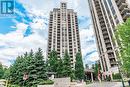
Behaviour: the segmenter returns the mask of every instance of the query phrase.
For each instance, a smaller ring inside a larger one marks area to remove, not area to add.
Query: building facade
[[[49,25],[48,42],[48,48],[47,57],[51,51],[54,50],[57,52],[58,56],[58,58],[63,58],[65,51],[68,51],[69,55],[70,55],[71,61],[74,66],[75,62],[75,56],[77,52],[81,52],[80,42],[79,33],[78,24],[77,13],[72,9],[67,9],[67,3],[63,2],[61,2],[60,8],[54,8],[53,11],[50,12]]]
[[[89,0],[89,5],[92,16],[93,23],[96,37],[98,50],[99,54],[101,67],[102,71],[105,75],[113,73],[118,73],[117,60],[117,56],[116,56],[118,53],[116,49],[118,48],[117,40],[116,42],[115,40],[114,42],[113,37],[116,37],[115,36],[114,32],[116,31],[116,27],[117,25],[122,23],[126,21],[130,16],[130,1],[128,0]]]

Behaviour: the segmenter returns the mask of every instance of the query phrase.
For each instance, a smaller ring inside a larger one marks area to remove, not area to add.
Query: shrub
[[[106,79],[106,81],[111,81],[111,80],[110,76],[107,76]]]
[[[90,84],[92,82],[90,80],[86,80],[86,84]]]
[[[17,85],[13,85],[9,84],[8,87],[21,87]]]
[[[41,85],[48,85],[53,84],[55,83],[51,80],[45,80],[47,81],[42,81],[38,84]]]
[[[113,79],[121,79],[121,76],[118,72],[117,74],[113,74]]]

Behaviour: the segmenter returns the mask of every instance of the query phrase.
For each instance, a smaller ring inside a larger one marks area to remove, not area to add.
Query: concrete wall
[[[70,87],[70,78],[55,78],[54,81],[54,87]]]
[[[40,85],[37,87],[70,87],[70,78],[55,78],[54,81],[54,85]]]
[[[70,78],[55,78],[54,81],[54,85],[40,85],[37,87],[85,87],[86,85],[86,83],[84,82],[79,83],[75,82],[70,82]]]
[[[72,82],[70,87],[86,87],[86,83],[84,82],[80,83]]]

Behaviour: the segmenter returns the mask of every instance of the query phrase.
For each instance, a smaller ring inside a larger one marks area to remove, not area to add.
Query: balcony
[[[118,5],[119,5],[124,2],[125,4],[125,0],[116,0],[117,4]]]
[[[118,63],[115,61],[110,61],[110,63],[116,65]]]
[[[108,32],[106,30],[101,33],[105,34],[108,34]]]
[[[97,9],[99,8],[96,9],[98,14],[98,12],[101,13],[101,9]]]
[[[100,9],[100,6],[98,5],[95,7],[98,9]]]
[[[108,56],[109,59],[115,59],[115,57],[113,56]]]
[[[104,31],[106,30],[106,26],[101,26],[103,32]]]
[[[130,13],[125,13],[123,16],[124,21],[125,20],[130,17]]]
[[[111,49],[107,49],[107,53],[113,53],[113,50]]]
[[[113,47],[110,45],[106,45],[106,49],[107,48]]]
[[[122,3],[119,7],[120,10],[124,9],[126,6],[127,8],[127,4],[126,3]]]
[[[110,43],[110,40],[105,40],[105,43]]]
[[[104,36],[104,39],[109,38],[108,34],[107,36]]]
[[[121,14],[124,14],[130,12],[130,9],[128,8],[124,8],[121,12]]]
[[[101,12],[97,14],[99,15],[97,16],[102,16]]]
[[[104,23],[104,19],[100,19],[100,23]]]
[[[97,18],[99,18],[99,20],[103,19],[103,16],[101,15]]]
[[[97,1],[95,1],[95,5],[98,6],[99,6],[99,2]]]
[[[104,22],[99,25],[102,26],[106,24]]]

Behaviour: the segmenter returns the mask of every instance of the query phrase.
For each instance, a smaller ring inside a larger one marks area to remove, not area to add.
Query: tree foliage
[[[56,50],[55,52],[53,49],[49,55],[47,64],[48,66],[48,72],[52,72],[56,73],[56,77],[60,78],[63,77],[63,60],[60,58],[58,58]]]
[[[69,55],[67,51],[66,50],[63,58],[63,76],[66,77],[71,77],[72,71],[71,65],[71,61]]]
[[[63,69],[64,64],[63,66],[63,60],[60,58],[58,61],[57,73],[57,77],[60,78],[64,77],[63,76],[63,72],[64,68]]]
[[[119,50],[119,57],[123,62],[123,68],[126,72],[130,73],[130,17],[127,21],[122,24],[118,25],[115,35],[116,35],[116,41],[118,42],[119,48],[120,52]]]
[[[0,78],[1,80],[4,74],[4,70],[2,64],[0,62]]]
[[[76,56],[76,65],[75,69],[72,69],[72,66],[70,57],[68,52],[66,51],[63,57],[64,58],[58,58],[57,53],[57,52],[53,50],[49,55],[49,56],[46,62],[42,54],[42,50],[39,48],[37,52],[34,53],[32,50],[28,53],[27,51],[24,55],[20,56],[18,56],[16,60],[6,72],[4,75],[5,78],[10,80],[12,84],[16,85],[29,87],[33,86],[34,87],[38,84],[44,83],[44,82],[48,81],[47,71],[48,72],[52,72],[56,73],[56,77],[60,78],[65,77],[70,77],[74,79],[75,77],[76,76],[78,80],[80,80],[84,78],[84,71],[82,59],[81,55],[79,52]],[[28,79],[24,81],[23,78],[23,76],[26,74],[28,77]]]
[[[82,58],[81,53],[77,53],[76,56],[75,70],[75,75],[76,79],[80,80],[84,79],[84,70]]]
[[[10,68],[6,69],[4,71],[3,79],[9,79],[10,73]]]
[[[65,53],[63,58],[58,58],[57,53],[57,52],[53,50],[49,55],[48,60],[48,71],[51,72],[55,72],[57,77],[61,78],[62,77],[70,77],[71,73],[72,69],[71,71],[71,63],[69,55],[67,51]]]
[[[24,86],[22,85],[29,87],[34,86],[40,82],[42,80],[47,80],[46,69],[46,67],[43,55],[42,54],[42,49],[41,51],[40,47],[36,53],[33,53],[32,49],[30,53],[27,53],[27,51],[24,55],[20,56],[18,56],[15,62],[10,68],[10,75],[11,83],[13,84],[17,84],[21,86]],[[28,79],[25,81],[24,82],[23,77],[25,73],[28,75]]]
[[[58,70],[57,66],[58,68],[58,61],[57,52],[53,50],[52,51],[49,55],[48,60],[48,71],[51,72],[56,72],[57,74],[57,68]]]
[[[95,63],[93,67],[95,76],[98,76],[98,72],[99,68],[100,67],[98,63]]]

